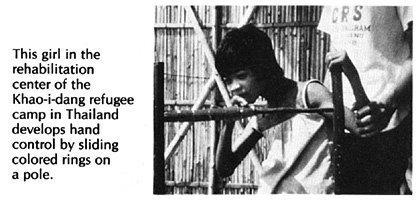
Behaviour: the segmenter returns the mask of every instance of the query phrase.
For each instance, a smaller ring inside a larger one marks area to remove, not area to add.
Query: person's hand
[[[245,107],[249,106],[248,102],[243,98],[239,96],[235,95],[231,98],[231,101],[232,105],[238,106],[241,107]]]
[[[233,106],[240,107],[250,108],[254,108],[254,105],[252,104],[248,104],[248,102],[243,98],[239,96],[235,95],[231,97],[231,103]],[[235,124],[236,121],[242,119],[239,117],[234,117],[236,118],[231,118],[225,119],[225,122],[228,124]],[[242,122],[243,121],[237,121],[242,125],[243,125]]]
[[[257,127],[260,132],[264,131],[276,125],[280,122],[280,116],[277,114],[264,114],[262,115],[257,115]]]
[[[249,122],[253,128],[261,132],[273,126],[277,120],[279,115],[275,114],[260,114],[258,115],[253,116]],[[255,109],[255,106],[252,104],[248,104],[248,102],[243,98],[239,96],[234,96],[230,99],[232,104],[237,106],[251,108]]]
[[[341,70],[346,74],[351,74],[355,73],[355,67],[352,62],[347,53],[345,50],[334,50],[329,52],[328,52],[325,58],[325,62],[330,69],[331,70],[335,69],[333,68],[341,67]]]
[[[395,109],[382,103],[370,102],[369,104],[359,109],[354,111],[356,114],[360,137],[371,137],[376,135],[384,129],[387,125]]]

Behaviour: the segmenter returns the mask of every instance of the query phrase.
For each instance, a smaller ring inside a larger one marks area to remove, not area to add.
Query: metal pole
[[[217,194],[218,192],[218,182],[219,184],[218,177],[216,171],[216,167],[215,162],[216,160],[215,155],[216,157],[217,139],[216,123],[217,122],[214,121],[210,122],[210,148],[209,166],[208,179],[208,194]]]
[[[331,154],[331,163],[335,180],[335,194],[341,194],[341,178],[342,176],[340,168],[341,158],[340,154],[341,148],[341,138],[344,133],[345,122],[344,115],[344,109],[342,87],[342,71],[340,67],[331,68],[332,86],[333,103],[334,107],[333,126],[333,133],[334,131],[333,140],[333,146]]]
[[[231,119],[241,119],[243,118],[261,114],[273,114],[302,113],[321,113],[332,112],[335,110],[332,108],[310,108],[306,109],[302,108],[288,108],[284,107],[274,108],[253,108],[231,107],[226,108],[219,108],[199,110],[177,110],[169,111],[164,113],[164,122],[178,122],[187,121],[191,122],[202,121],[218,120]]]
[[[211,135],[210,140],[210,159],[209,164],[208,183],[209,181],[208,188],[208,194],[220,194],[219,187],[220,179],[217,173],[216,168],[216,155],[218,143],[219,133],[220,121],[213,121],[209,123],[211,127],[210,132]],[[222,18],[222,6],[215,6],[212,12],[212,19],[213,23],[212,32],[212,49],[216,50],[221,38],[222,32],[220,25]],[[214,100],[215,104],[218,103],[221,95],[219,90],[215,90]]]
[[[164,107],[164,64],[160,62],[155,64],[154,69],[154,181],[153,186],[154,194],[165,194],[165,173],[164,150],[164,123],[163,119]]]

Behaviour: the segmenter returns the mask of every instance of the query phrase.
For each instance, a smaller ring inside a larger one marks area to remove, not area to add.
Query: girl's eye
[[[230,82],[233,81],[229,78],[224,78],[224,83],[228,85],[232,83]]]
[[[247,78],[248,77],[248,73],[246,72],[241,72],[237,74],[237,78],[242,80]]]

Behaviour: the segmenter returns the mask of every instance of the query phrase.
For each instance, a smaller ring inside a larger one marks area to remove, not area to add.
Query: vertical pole
[[[210,130],[211,131],[210,136],[210,154],[208,178],[208,183],[209,181],[208,188],[208,194],[217,194],[218,192],[218,188],[217,186],[219,181],[217,179],[219,178],[215,169],[215,161],[217,142],[217,132],[216,123],[218,122],[212,121],[210,122],[209,122],[211,127]]]
[[[216,171],[216,166],[215,166],[217,147],[218,144],[220,121],[210,121],[211,131],[211,139],[210,143],[211,145],[210,150],[211,148],[210,157],[208,179],[209,183],[208,186],[208,194],[220,194],[219,182],[220,179]],[[212,49],[216,49],[220,41],[221,35],[221,29],[220,24],[222,15],[221,14],[221,7],[215,5],[213,15],[212,21],[213,19],[212,36]],[[215,90],[215,99],[214,101],[216,105],[220,101],[221,95],[219,90]]]
[[[154,194],[165,194],[165,173],[164,150],[164,123],[163,119],[164,111],[164,64],[160,62],[154,65],[154,179],[153,188]]]
[[[215,6],[214,21],[213,41],[213,49],[215,49],[215,51],[220,43],[222,36],[222,30],[221,26],[222,16],[222,7],[220,6]]]
[[[340,168],[341,158],[340,154],[341,148],[341,139],[344,133],[345,122],[344,115],[344,109],[342,87],[342,74],[341,67],[331,67],[332,85],[332,91],[334,108],[333,125],[333,146],[331,154],[331,162],[334,176],[335,180],[335,194],[341,194],[341,178],[342,176]]]

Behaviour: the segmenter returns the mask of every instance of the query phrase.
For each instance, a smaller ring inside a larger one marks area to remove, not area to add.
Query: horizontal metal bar
[[[165,105],[166,106],[193,106],[195,102],[194,100],[166,100],[164,101]],[[209,100],[207,100],[202,104],[205,106],[209,106],[214,105],[214,102]]]
[[[219,108],[199,110],[177,110],[169,111],[164,113],[164,122],[176,122],[187,121],[191,122],[202,121],[218,120],[229,119],[235,119],[243,118],[259,114],[280,113],[318,113],[333,112],[334,108],[311,108],[307,109],[282,107],[280,108],[247,108],[231,107],[226,108]]]
[[[195,101],[193,100],[168,100],[166,99],[164,100],[165,106],[190,106],[194,105]],[[215,105],[214,101],[210,100],[206,100],[203,104],[203,106],[210,106]],[[267,105],[267,102],[265,101],[258,101],[253,104],[256,106],[263,106]],[[219,103],[218,107],[222,107],[226,105],[223,103]]]

